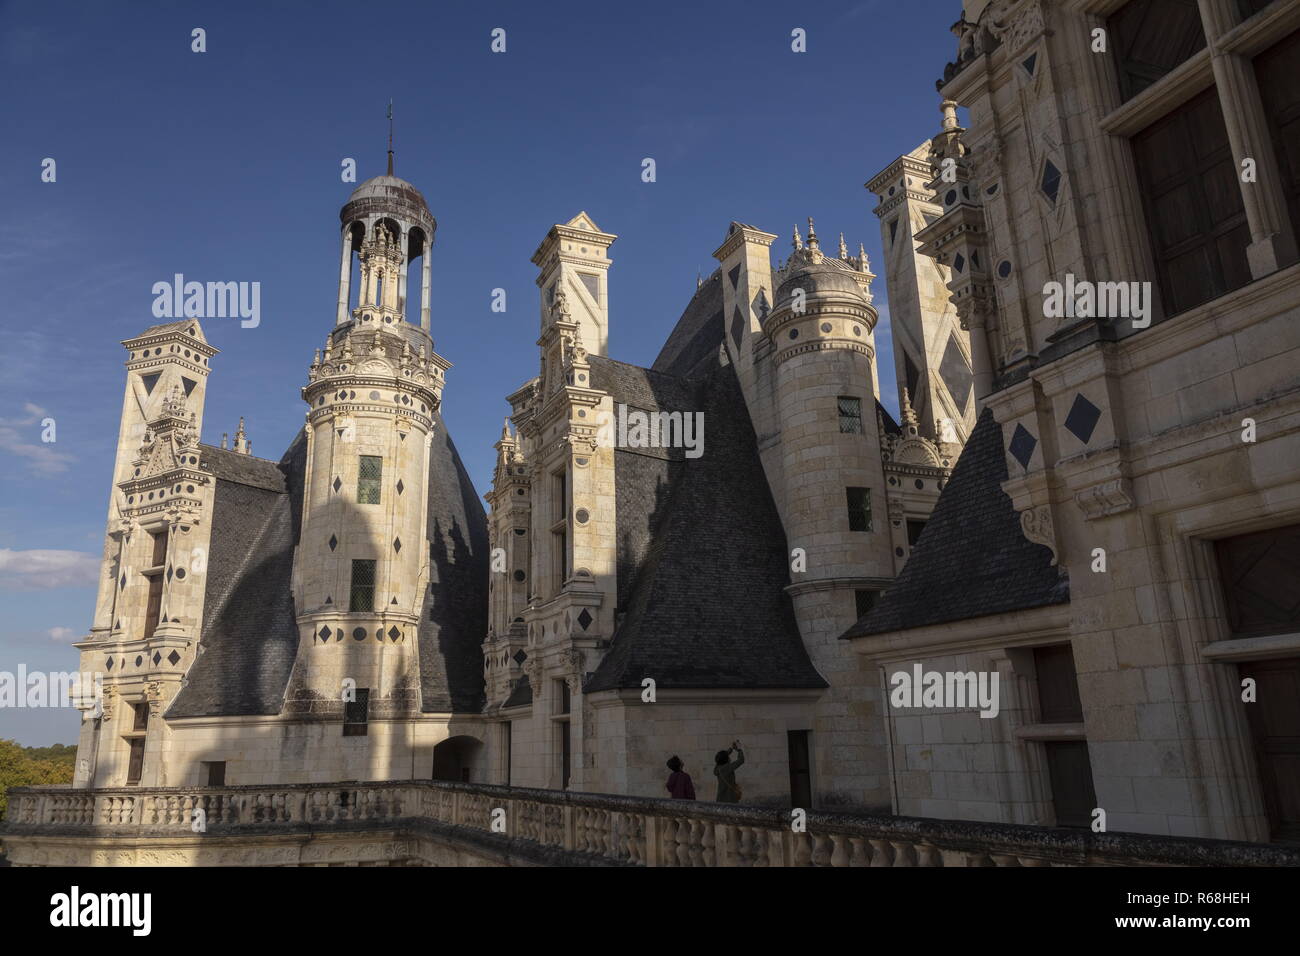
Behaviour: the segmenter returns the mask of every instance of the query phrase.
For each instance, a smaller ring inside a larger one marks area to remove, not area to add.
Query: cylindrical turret
[[[851,260],[833,260],[823,255],[811,226],[807,247],[796,237],[796,251],[782,273],[774,307],[762,325],[773,343],[778,415],[786,481],[783,512],[790,548],[803,548],[807,556],[807,571],[794,573],[796,606],[801,583],[864,577],[892,577],[894,572],[887,529],[880,442],[875,409],[877,393],[873,331],[879,316],[870,302],[865,261],[855,269]]]

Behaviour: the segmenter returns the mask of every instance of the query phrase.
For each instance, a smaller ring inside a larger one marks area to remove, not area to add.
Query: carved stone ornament
[[[1130,480],[1124,477],[1119,477],[1098,484],[1076,493],[1075,498],[1076,503],[1088,520],[1118,514],[1133,508],[1135,504]]]
[[[1050,506],[1046,505],[1041,505],[1030,508],[1020,514],[1020,521],[1022,532],[1029,541],[1046,546],[1051,552],[1052,556],[1051,565],[1055,566],[1058,562],[1057,549]]]

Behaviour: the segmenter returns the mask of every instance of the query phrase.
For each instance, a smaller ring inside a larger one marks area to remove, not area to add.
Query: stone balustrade
[[[523,863],[652,866],[800,866],[843,867],[1133,865],[1300,866],[1300,848],[1210,840],[900,817],[808,812],[804,832],[794,831],[789,810],[432,781],[402,781],[278,786],[73,790],[66,787],[13,788],[0,842],[39,845],[43,838],[87,838],[100,847],[119,841],[234,840],[295,836],[298,840],[328,833],[383,833],[414,846],[411,834],[447,841],[469,840],[483,859]],[[408,846],[408,862],[423,862]]]

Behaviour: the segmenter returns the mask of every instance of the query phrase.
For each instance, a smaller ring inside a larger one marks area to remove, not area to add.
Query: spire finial
[[[813,217],[808,217],[808,240],[807,244],[810,249],[819,249],[819,241],[816,235]]]
[[[839,232],[839,255],[840,259],[845,260],[849,259],[843,232]]]
[[[913,434],[917,433],[918,422],[918,418],[912,405],[908,388],[905,386],[902,391],[902,399],[900,411],[900,416],[904,425],[908,428],[909,432]]]
[[[803,242],[798,229],[797,223],[795,223],[793,231],[793,236],[792,245],[795,250],[801,250],[803,247]]]
[[[387,175],[394,176],[393,128],[393,102],[390,97],[387,113],[387,118],[389,122],[388,154]]]

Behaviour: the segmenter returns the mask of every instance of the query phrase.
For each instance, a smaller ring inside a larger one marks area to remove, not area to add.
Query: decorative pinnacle
[[[943,122],[942,126],[944,131],[950,131],[958,128],[958,124],[956,110],[958,104],[952,100],[943,100],[940,107],[941,112],[943,116]]]
[[[803,243],[797,224],[794,224],[792,245],[795,250],[799,250],[803,249]]]
[[[839,255],[840,259],[845,260],[849,258],[843,232],[839,232]]]
[[[904,424],[915,430],[918,423],[918,419],[910,400],[909,390],[905,386],[902,393],[901,416]]]
[[[815,232],[814,222],[812,217],[808,217],[808,237],[807,244],[810,249],[819,249],[819,241]]]

